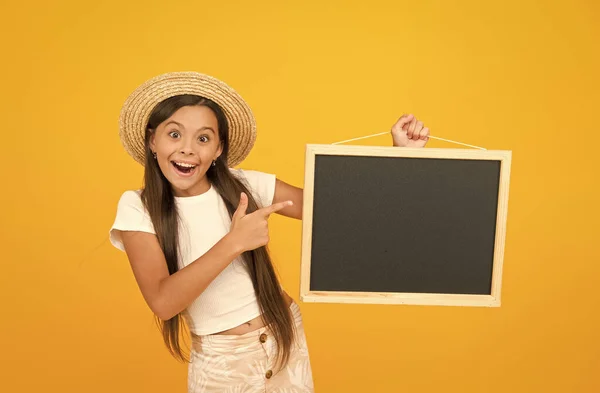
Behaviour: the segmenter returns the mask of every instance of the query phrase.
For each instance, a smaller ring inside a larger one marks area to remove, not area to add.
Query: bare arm
[[[162,320],[169,320],[189,306],[232,261],[246,251],[255,249],[268,243],[269,239],[268,226],[268,219],[269,215],[290,206],[290,201],[280,202],[246,215],[248,201],[246,195],[242,194],[238,208],[233,215],[230,232],[225,236],[203,255],[172,275],[169,275],[165,257],[155,234],[136,231],[121,231],[121,237],[136,280],[144,298],[151,310]]]
[[[284,216],[297,219],[302,219],[303,205],[303,189],[296,187],[277,179],[273,201],[274,204],[285,201],[293,201],[293,205],[282,209],[278,213]]]
[[[136,280],[146,302],[153,312],[162,320],[168,320],[182,311],[198,297],[228,264],[241,254],[240,247],[235,244],[230,236],[225,236],[206,253],[190,264],[172,275],[169,274],[165,258],[156,235],[144,232],[122,231],[122,240]]]

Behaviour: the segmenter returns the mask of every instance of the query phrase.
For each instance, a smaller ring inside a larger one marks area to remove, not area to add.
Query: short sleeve
[[[139,191],[126,191],[121,197],[118,203],[116,217],[113,225],[110,230],[110,240],[113,245],[121,251],[125,251],[121,237],[120,231],[137,231],[155,234],[154,228],[151,219],[144,206]]]
[[[231,171],[239,177],[249,188],[257,202],[263,207],[270,206],[273,202],[276,184],[276,175],[252,170],[232,169]]]

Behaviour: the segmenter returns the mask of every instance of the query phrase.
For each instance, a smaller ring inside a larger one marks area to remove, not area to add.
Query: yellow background
[[[172,70],[198,70],[223,79],[247,98],[260,124],[257,145],[243,167],[272,172],[292,184],[302,185],[306,143],[326,143],[386,131],[403,112],[414,112],[430,126],[433,135],[489,148],[513,150],[513,159],[501,309],[476,308],[317,304],[302,304],[317,392],[600,392],[599,208],[598,109],[600,102],[598,1],[510,1],[407,1],[205,2],[199,1],[13,2],[0,8],[1,63],[2,184],[0,386],[2,392],[185,392],[186,368],[170,358],[132,276],[126,257],[108,244],[107,236],[121,192],[141,185],[142,169],[121,149],[117,126],[120,105],[135,87],[152,76]],[[297,299],[299,291],[301,222],[273,217],[271,247],[286,289]],[[361,142],[371,145],[390,145],[391,137],[383,136]],[[429,147],[461,147],[432,140]]]

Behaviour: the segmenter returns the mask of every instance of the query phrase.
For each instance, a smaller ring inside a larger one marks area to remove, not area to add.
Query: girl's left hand
[[[408,147],[421,148],[425,146],[429,138],[429,128],[424,126],[422,121],[419,121],[414,115],[410,114],[411,115],[403,115],[393,126],[391,130],[393,141],[393,146],[402,147]]]

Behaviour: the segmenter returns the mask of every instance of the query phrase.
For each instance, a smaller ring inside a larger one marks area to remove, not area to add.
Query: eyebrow
[[[198,131],[202,131],[209,130],[213,132],[213,134],[216,134],[215,130],[212,127],[208,126],[204,126],[197,130]],[[185,128],[182,124],[173,120],[172,120],[165,124],[165,127],[172,123],[177,125],[182,128]]]

